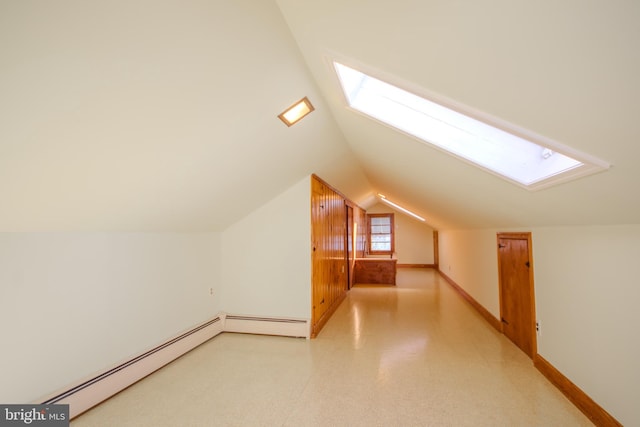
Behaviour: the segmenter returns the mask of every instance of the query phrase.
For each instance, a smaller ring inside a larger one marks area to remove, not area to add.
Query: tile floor
[[[398,287],[355,287],[315,340],[233,334],[222,334],[74,420],[72,427],[97,426],[508,426],[590,426],[588,419],[579,411],[532,366],[531,360],[508,340],[493,329],[432,270],[403,269],[398,272]]]

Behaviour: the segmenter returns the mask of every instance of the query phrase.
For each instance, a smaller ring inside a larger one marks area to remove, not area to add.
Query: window
[[[369,254],[384,254],[391,255],[394,251],[394,215],[391,213],[387,214],[367,214],[368,227]]]
[[[530,190],[543,188],[593,173],[608,169],[608,163],[541,136],[460,105],[432,96],[428,99],[372,77],[362,72],[338,63],[333,62],[348,103],[351,108],[448,153]]]

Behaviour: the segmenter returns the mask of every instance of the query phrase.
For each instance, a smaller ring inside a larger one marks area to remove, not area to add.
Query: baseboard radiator
[[[244,316],[227,314],[225,317],[225,332],[247,333],[296,337],[309,338],[310,330],[310,324],[308,320],[304,319],[257,317],[253,316]]]
[[[222,332],[224,322],[224,318],[220,316],[216,317],[155,347],[100,374],[78,384],[45,400],[42,404],[70,404],[70,419],[75,417],[164,366],[194,348]]]
[[[309,320],[229,315],[223,313],[210,320],[199,325],[137,356],[101,373],[38,401],[37,404],[70,404],[70,418],[74,418],[183,355],[203,343],[223,332],[231,332],[302,337],[309,338]]]

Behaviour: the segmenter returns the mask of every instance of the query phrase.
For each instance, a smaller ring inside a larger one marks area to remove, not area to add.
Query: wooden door
[[[531,253],[531,233],[498,233],[498,262],[499,270],[501,319],[504,334],[528,355],[532,359],[536,350],[534,293],[533,284],[533,273]]]
[[[312,180],[311,209],[311,225],[312,307],[312,327],[311,336],[315,337],[324,324],[335,310],[346,295],[348,283],[347,242],[347,211],[345,207],[345,198],[325,182],[314,176]]]
[[[353,227],[354,229],[354,218],[353,209],[350,205],[346,205],[347,215],[347,230],[346,235],[347,243],[346,241],[347,255],[347,277],[347,289],[351,289],[353,285],[353,273],[355,261],[355,256],[354,246],[355,244]]]
[[[326,238],[328,234],[327,229],[328,224],[325,220],[326,192],[324,185],[319,181],[314,179],[312,182],[312,198],[311,202],[312,212],[312,325],[324,314],[326,307],[328,275],[327,271]]]

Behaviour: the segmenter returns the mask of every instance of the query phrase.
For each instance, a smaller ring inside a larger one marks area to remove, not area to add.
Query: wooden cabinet
[[[327,184],[313,175],[311,196],[312,232],[311,240],[312,248],[312,328],[311,337],[316,336],[319,331],[346,295],[347,287],[346,216],[345,200],[340,194]]]
[[[313,174],[311,182],[311,248],[312,290],[311,337],[315,337],[323,326],[346,296],[349,286],[349,279],[348,244],[355,239],[355,249],[351,247],[356,257],[364,253],[365,227],[364,223],[365,212],[328,184]],[[348,206],[352,209],[351,218],[348,214]],[[352,231],[353,235],[347,236]]]
[[[381,284],[396,285],[396,269],[397,259],[369,258],[361,258],[356,260],[354,272],[355,276],[354,280],[356,284]]]

